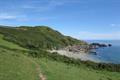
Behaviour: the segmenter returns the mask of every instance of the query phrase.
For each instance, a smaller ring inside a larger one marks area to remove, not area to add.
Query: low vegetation
[[[84,65],[79,66],[73,65],[69,65],[62,62],[54,61],[47,58],[36,58],[35,61],[38,62],[38,63],[41,67],[42,72],[47,76],[47,80],[120,80],[120,73],[118,72],[111,72],[104,70],[96,70],[83,66]]]
[[[47,49],[56,49],[64,47],[69,45],[82,44],[84,45],[87,44],[86,42],[75,39],[71,37],[62,35],[62,34],[57,31],[45,26],[43,26],[29,27],[31,26],[27,27],[22,26],[20,27],[11,27],[13,28],[7,27],[0,27],[0,33],[4,35],[5,36],[4,39],[9,41],[12,42],[16,43],[24,47],[31,49],[40,49],[38,48]]]
[[[76,39],[66,36],[63,35],[57,31],[52,30],[51,28],[45,27],[41,26],[43,27],[26,27],[24,26],[15,28],[17,27],[12,28],[6,27],[0,27],[0,73],[0,80],[40,80],[40,78],[38,68],[39,67],[42,73],[46,75],[44,76],[48,79],[46,80],[120,80],[120,64],[114,64],[96,63],[88,61],[83,62],[78,59],[75,59],[60,55],[55,52],[54,53],[50,53],[45,50],[54,48],[55,49],[67,46],[68,45],[72,45],[76,44],[87,45],[87,43],[83,41],[80,41]]]
[[[3,47],[1,46],[7,47],[11,49],[26,50],[28,50],[24,48],[19,46],[20,45],[15,44],[11,42],[9,42],[3,39],[4,37],[1,33],[0,36],[0,46]]]
[[[105,70],[113,72],[120,72],[120,64],[116,64],[106,63],[96,63],[89,61],[82,61],[79,59],[70,58],[62,55],[57,54],[59,53],[53,52],[55,53],[50,53],[46,51],[42,50],[38,50],[40,51],[31,51],[29,52],[29,56],[31,56],[37,58],[45,58],[55,61],[61,62],[72,65],[81,66],[81,65],[86,66],[89,68],[91,68],[97,70]]]

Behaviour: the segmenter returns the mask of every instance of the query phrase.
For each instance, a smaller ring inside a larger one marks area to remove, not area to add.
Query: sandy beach
[[[49,52],[53,53],[51,52],[56,52],[61,55],[65,55],[65,56],[73,58],[83,60],[81,61],[85,61],[89,60],[95,62],[102,62],[98,59],[96,59],[91,56],[87,53],[81,52],[72,52],[64,50],[53,50],[49,51]]]

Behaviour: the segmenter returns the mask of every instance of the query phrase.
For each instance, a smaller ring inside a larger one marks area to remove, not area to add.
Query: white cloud
[[[13,15],[9,15],[4,13],[5,14],[0,14],[0,20],[5,20],[12,19],[16,19],[17,17]]]
[[[27,16],[23,15],[15,14],[1,13],[0,14],[0,18],[1,22],[3,20],[10,20],[23,21],[21,20],[26,21],[27,20]]]
[[[86,32],[80,32],[79,34],[79,38],[84,39],[120,39],[120,32],[116,32],[108,33],[100,33],[88,32],[84,31]]]
[[[37,11],[42,12],[51,10],[57,7],[58,6],[62,5],[64,3],[61,3],[52,1],[44,5],[38,6],[34,4],[26,4],[22,6],[23,9],[28,10],[32,10],[34,12],[35,11],[36,12]]]
[[[110,24],[110,26],[115,27],[120,27],[120,24]]]
[[[32,9],[37,8],[35,6],[29,5],[23,5],[22,8],[27,9]]]
[[[43,17],[33,18],[26,16],[28,15],[24,15],[20,14],[22,15],[18,14],[13,14],[1,13],[0,16],[0,21],[5,20],[11,20],[23,22],[24,21],[44,21],[54,19],[56,19],[56,17]]]
[[[116,26],[116,24],[110,24],[110,26]]]
[[[32,2],[27,4],[23,4],[22,7],[24,9],[32,9],[34,11],[48,11],[56,8],[56,7],[65,5],[69,3],[69,4],[73,4],[78,3],[81,1],[79,0],[50,0],[46,1],[47,2],[43,5],[44,4],[40,1],[32,1]],[[44,2],[44,1],[43,0],[43,2]],[[39,5],[38,6],[38,4],[39,4]]]
[[[0,14],[1,12],[4,13],[15,13],[26,14],[31,13],[29,12],[36,14],[40,14],[38,12],[50,11],[55,9],[61,6],[65,5],[65,7],[68,3],[68,5],[71,4],[75,4],[80,2],[82,0],[27,0],[23,1],[16,1],[18,3],[19,2],[19,4],[14,4],[14,6],[12,2],[9,2],[9,5],[5,6],[2,6],[2,8],[0,8]],[[9,16],[9,18],[12,18],[14,16]]]

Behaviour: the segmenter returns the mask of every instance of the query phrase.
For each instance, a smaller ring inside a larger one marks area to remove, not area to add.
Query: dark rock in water
[[[107,45],[105,44],[100,44],[99,47],[107,47]]]
[[[95,55],[97,55],[97,52],[92,53]]]
[[[113,46],[111,45],[113,44],[108,44],[109,47]]]
[[[107,45],[105,44],[96,43],[92,43],[89,45],[96,48],[97,47],[107,47]]]
[[[96,55],[97,55],[97,52],[92,50],[88,53],[90,53]]]

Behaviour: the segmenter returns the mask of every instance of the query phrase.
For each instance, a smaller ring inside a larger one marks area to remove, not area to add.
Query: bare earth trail
[[[36,63],[38,62],[36,62],[32,59],[28,58],[29,57],[23,56],[25,57],[28,59],[30,59],[28,60],[35,64],[37,68],[36,69],[37,72],[40,80],[47,80],[47,77],[46,79],[45,74],[44,76],[42,72],[41,72],[39,64]]]
[[[37,69],[37,71],[39,75],[38,75],[40,79],[41,80],[47,80],[45,76],[45,74],[44,76],[40,69],[40,67],[35,61],[31,60],[35,65],[36,63]]]
[[[39,74],[40,80],[46,80],[46,77],[41,73]]]

